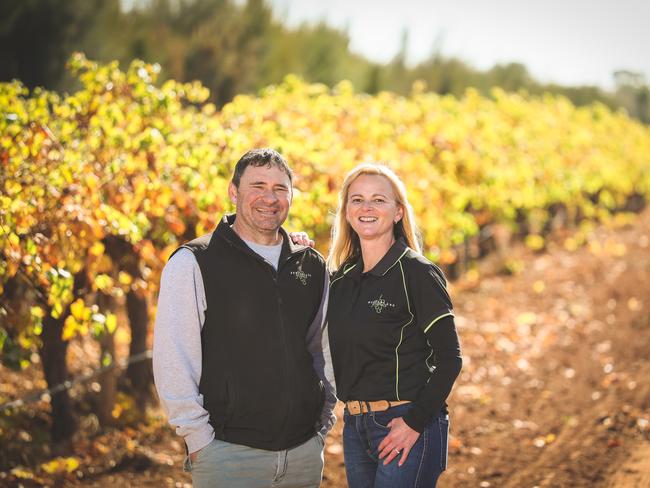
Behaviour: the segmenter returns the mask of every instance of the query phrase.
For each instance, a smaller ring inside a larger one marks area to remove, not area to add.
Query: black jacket
[[[201,334],[202,348],[202,372],[199,387],[217,439],[267,450],[284,450],[303,443],[315,434],[324,402],[323,385],[312,367],[312,357],[306,347],[306,335],[319,310],[324,289],[325,265],[323,257],[311,248],[294,245],[281,228],[284,239],[277,272],[271,265],[249,248],[230,227],[236,216],[224,217],[213,233],[198,238],[182,246],[193,252],[200,267],[206,294],[207,308]]]

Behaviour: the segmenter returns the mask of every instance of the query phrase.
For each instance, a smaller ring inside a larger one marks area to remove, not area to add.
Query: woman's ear
[[[396,215],[394,219],[394,224],[397,224],[403,217],[403,207],[400,205],[398,208]]]

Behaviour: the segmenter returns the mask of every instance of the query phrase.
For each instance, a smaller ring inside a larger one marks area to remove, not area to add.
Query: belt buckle
[[[363,402],[358,400],[355,401],[349,401],[350,404],[353,405],[356,403],[358,406],[358,413],[352,413],[351,409],[349,406],[348,409],[349,413],[354,416],[361,415],[364,413],[363,410]]]
[[[361,415],[366,412],[363,411],[363,402],[359,400],[357,400],[356,403],[357,403],[359,408],[359,412],[358,415]]]

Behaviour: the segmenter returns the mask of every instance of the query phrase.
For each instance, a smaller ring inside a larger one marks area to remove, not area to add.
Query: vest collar
[[[210,247],[216,238],[222,238],[234,246],[261,259],[261,257],[251,249],[231,227],[236,218],[236,214],[225,214],[219,223],[210,240]],[[279,262],[282,263],[291,256],[309,249],[307,246],[299,245],[293,243],[285,230],[280,226],[279,231],[282,237],[282,248]]]

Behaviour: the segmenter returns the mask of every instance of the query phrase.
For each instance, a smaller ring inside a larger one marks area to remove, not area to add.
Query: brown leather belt
[[[368,402],[364,401],[346,401],[346,407],[350,415],[359,415],[364,413],[385,411],[392,407],[408,403],[411,401],[394,401],[381,400],[377,401],[372,401]]]

